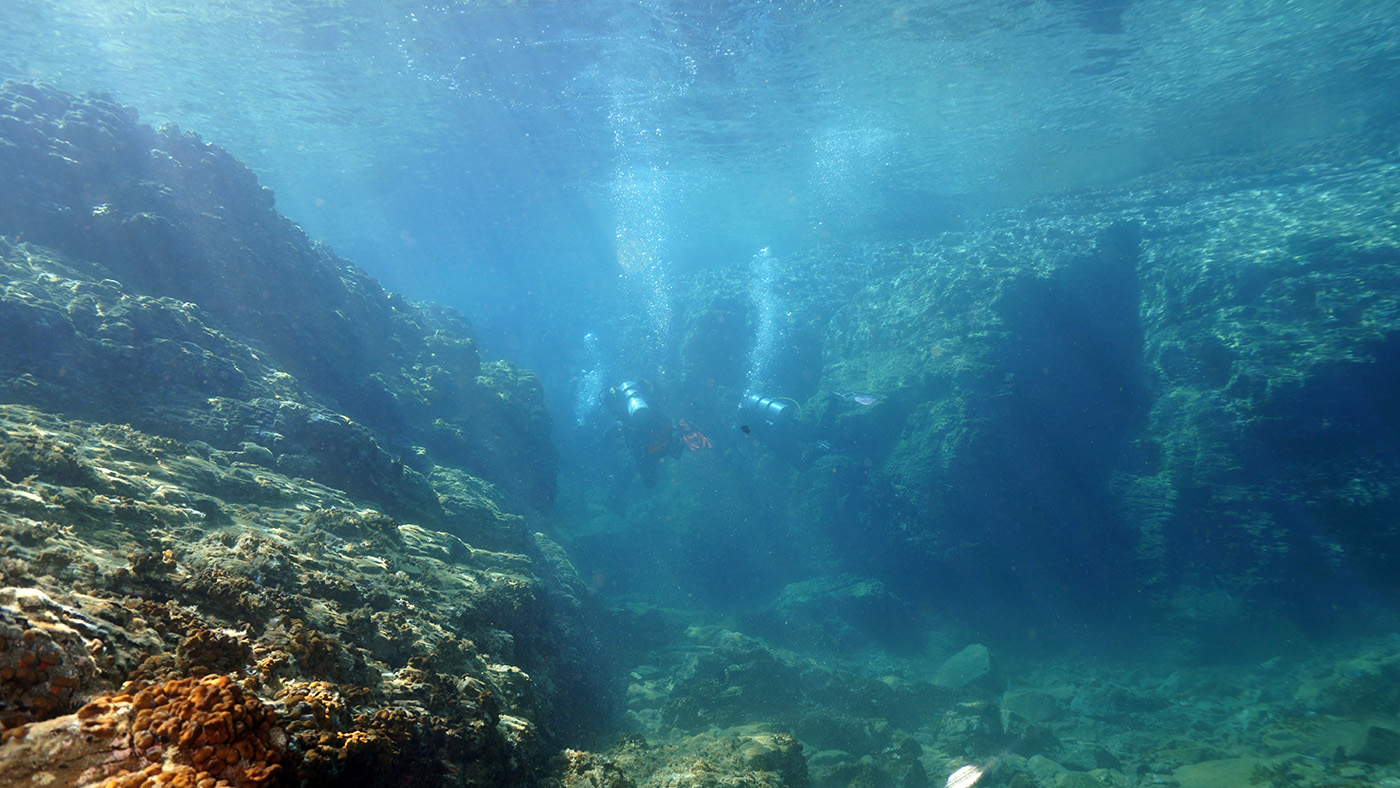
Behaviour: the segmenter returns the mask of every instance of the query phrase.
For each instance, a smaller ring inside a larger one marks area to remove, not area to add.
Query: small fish
[[[983,767],[969,765],[961,768],[952,773],[948,778],[945,788],[969,788],[977,783],[981,778],[985,771]]]
[[[861,393],[848,389],[834,389],[832,394],[842,399],[866,406],[871,405],[879,401],[880,397],[876,395]]]
[[[738,427],[740,431],[747,435],[751,433],[751,428],[747,425],[739,425]]]

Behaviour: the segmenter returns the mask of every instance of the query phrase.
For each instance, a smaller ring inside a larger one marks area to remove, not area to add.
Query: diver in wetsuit
[[[682,452],[681,432],[654,404],[651,386],[644,381],[629,380],[600,392],[600,401],[617,422],[618,429],[635,462],[644,484],[650,488],[657,480],[659,464],[667,458],[678,458]]]
[[[776,455],[801,468],[808,467],[818,457],[834,450],[815,428],[801,420],[799,403],[790,398],[747,392],[739,402],[735,424],[743,434],[759,439]]]

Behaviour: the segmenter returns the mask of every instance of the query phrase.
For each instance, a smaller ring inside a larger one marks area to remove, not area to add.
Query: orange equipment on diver
[[[712,442],[697,429],[688,424],[684,419],[677,420],[677,425],[681,432],[681,440],[689,450],[694,451],[702,449],[713,448]]]

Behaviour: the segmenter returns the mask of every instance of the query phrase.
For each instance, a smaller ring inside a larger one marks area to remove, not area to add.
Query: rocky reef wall
[[[1395,444],[1384,410],[1400,390],[1392,365],[1396,336],[1396,174],[1393,165],[1372,161],[1349,168],[1312,167],[1269,176],[1238,177],[1066,199],[1011,213],[984,229],[928,247],[902,249],[912,265],[895,279],[871,284],[831,322],[823,384],[875,392],[882,398],[868,407],[830,398],[813,409],[831,431],[876,461],[867,484],[898,501],[862,527],[858,538],[917,545],[908,565],[886,569],[910,583],[936,576],[944,594],[979,579],[978,588],[1006,589],[1007,601],[1065,595],[1100,605],[1131,588],[1166,613],[1224,633],[1244,610],[1265,614],[1256,623],[1318,625],[1317,612],[1339,604],[1360,620],[1359,588],[1395,590],[1393,578],[1373,562],[1400,549],[1394,530],[1378,522],[1396,514],[1395,477],[1382,459]],[[938,571],[920,571],[914,564],[931,558]]]
[[[0,783],[120,786],[532,784],[543,780],[557,746],[588,741],[609,717],[601,650],[590,628],[588,594],[560,546],[532,528],[553,503],[556,462],[539,383],[531,373],[479,358],[468,322],[452,310],[408,303],[316,243],[274,210],[271,194],[227,152],[171,127],[150,130],[129,110],[98,96],[75,97],[36,84],[5,83],[0,95],[0,520]]]
[[[1300,151],[1292,164],[1224,161],[1209,170],[1179,170],[1123,189],[1047,199],[926,242],[812,250],[775,260],[790,335],[764,391],[800,402],[800,432],[784,442],[746,435],[724,443],[733,479],[716,484],[712,471],[677,467],[675,498],[704,503],[707,494],[686,492],[689,482],[742,491],[753,478],[763,480],[752,511],[785,510],[786,517],[757,516],[727,543],[705,545],[734,557],[759,544],[782,565],[767,590],[776,598],[784,583],[839,570],[882,579],[897,593],[1009,632],[1052,637],[1038,621],[1052,622],[1070,640],[1086,622],[1148,622],[1154,633],[1191,632],[1230,650],[1259,634],[1363,625],[1375,611],[1367,602],[1400,591],[1385,566],[1400,556],[1394,420],[1386,416],[1398,398],[1400,169],[1384,159],[1354,157],[1345,165],[1298,165],[1313,154]],[[749,265],[695,277],[664,389],[708,428],[725,435],[746,383],[741,362],[758,329]],[[820,355],[805,349],[812,333],[821,337]]]
[[[169,124],[158,130],[139,124],[135,111],[98,96],[75,97],[40,86],[8,82],[0,96],[0,232],[12,240],[50,249],[71,263],[66,287],[83,290],[67,296],[8,299],[12,323],[51,328],[60,341],[86,343],[77,355],[50,354],[62,361],[8,357],[4,392],[15,401],[58,406],[77,416],[122,421],[229,449],[248,441],[283,456],[282,431],[265,400],[293,400],[292,390],[372,431],[384,457],[370,462],[399,463],[428,476],[437,459],[496,485],[515,510],[544,512],[553,504],[556,460],[540,387],[532,375],[481,361],[468,322],[447,308],[412,305],[301,232],[274,209],[273,194],[227,152]],[[297,470],[335,485],[346,458],[335,446]],[[202,338],[227,346],[225,334],[248,346],[252,355],[216,362],[196,350]],[[234,415],[232,405],[210,418],[199,418],[217,397],[264,404]],[[175,412],[163,416],[147,386],[158,386]],[[158,347],[167,325],[180,332],[175,345]],[[373,479],[351,492],[376,495]],[[73,316],[54,314],[74,300]],[[105,397],[87,396],[94,386],[103,387]]]

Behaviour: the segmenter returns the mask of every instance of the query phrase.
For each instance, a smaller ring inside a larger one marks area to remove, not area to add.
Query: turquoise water
[[[397,290],[461,303],[501,351],[534,344],[503,313],[517,306],[555,312],[572,292],[610,290],[619,276],[643,298],[664,302],[662,271],[746,261],[765,246],[786,252],[830,241],[922,238],[1029,195],[1115,183],[1171,164],[1359,133],[1394,106],[1397,19],[1392,2],[1368,2],[984,2],[290,2],[61,2],[11,0],[0,14],[0,76],[46,79],[69,91],[107,91],[154,122],[173,121],[232,151],[276,191],[281,211]],[[656,320],[664,319],[664,303],[648,303]]]
[[[38,457],[40,425],[80,407],[230,444],[199,446],[233,477],[345,486],[266,515],[231,502],[241,528],[274,534],[278,516],[368,574],[309,586],[352,645],[363,622],[408,611],[430,632],[456,630],[511,715],[540,712],[548,746],[592,745],[640,774],[662,742],[700,774],[705,735],[744,740],[735,774],[786,751],[791,786],[922,785],[1104,786],[1399,785],[1400,419],[1400,8],[1391,0],[480,0],[0,0],[0,77],[108,94],[154,127],[171,122],[230,152],[276,193],[277,210],[394,292],[462,310],[417,309],[357,276],[323,276],[324,294],[295,293],[339,263],[253,204],[261,196],[236,163],[178,134],[126,130],[128,151],[103,137],[122,113],[17,83],[0,118],[5,239],[3,381],[27,409],[1,402]],[[409,588],[420,579],[385,562],[401,549],[440,556],[469,579],[419,597],[381,592],[344,618],[340,583]],[[462,672],[406,627],[376,639],[386,670]],[[305,586],[250,540],[251,587]],[[171,573],[189,557],[102,543],[144,572]],[[477,565],[515,567],[480,611],[466,593]],[[15,449],[11,487],[69,468],[60,449],[36,467]],[[795,734],[802,746],[754,750],[764,723]],[[521,722],[509,738],[540,769],[548,759]],[[178,245],[162,246],[164,212],[184,222]],[[472,546],[417,528],[439,516]],[[143,402],[169,384],[189,404]],[[220,520],[195,545],[228,547]],[[432,690],[435,701],[487,696]],[[537,614],[567,627],[535,630]]]
[[[902,488],[920,462],[935,464],[946,446],[903,447],[898,430],[941,418],[926,402],[950,390],[921,364],[945,364],[960,345],[923,337],[921,316],[961,301],[960,277],[1002,265],[1045,266],[1045,261],[976,256],[1010,238],[1081,238],[1111,215],[1146,223],[1143,264],[1156,262],[1153,236],[1165,226],[1211,250],[1233,234],[1198,239],[1196,226],[1225,221],[1211,179],[1232,176],[1229,188],[1264,199],[1273,176],[1285,183],[1310,178],[1314,164],[1391,160],[1400,105],[1400,13],[1392,2],[1144,2],[1140,1],[788,2],[271,2],[9,2],[0,11],[0,77],[45,80],[67,91],[106,91],[154,125],[172,121],[231,151],[275,191],[280,211],[397,292],[462,308],[488,353],[540,373],[562,456],[560,526],[583,534],[577,547],[585,564],[618,545],[593,534],[643,523],[714,520],[706,533],[649,532],[640,549],[686,558],[690,565],[629,569],[633,590],[664,586],[680,570],[715,599],[738,605],[846,556],[929,599],[986,576],[923,577],[902,552],[920,494]],[[1008,483],[1060,491],[1024,504],[1110,524],[1120,515],[1095,498],[1116,471],[1104,457],[1145,418],[1152,392],[1093,330],[1062,342],[1039,334],[1064,328],[1053,304],[1093,317],[1096,282],[1079,282],[1082,292],[1013,316],[1029,356],[1005,360],[1008,383],[1056,370],[1085,383],[1028,395],[1004,413],[995,402],[967,418],[1025,418],[1042,431],[958,479],[929,482],[978,490],[952,507],[979,515],[1002,504],[980,501],[1007,455],[1020,464]],[[700,424],[733,464],[694,459],[684,480],[658,498],[634,488],[626,459],[603,444],[596,391],[630,377],[657,379],[672,412]],[[839,456],[865,498],[809,502],[840,527],[826,558],[784,555],[803,502],[783,481],[787,462],[806,471],[825,451]],[[764,452],[745,443],[754,425],[734,418],[734,402],[746,392],[825,410],[824,430]],[[1108,584],[1134,570],[1099,557],[1127,554],[1111,529],[1090,531],[1055,559]],[[957,318],[972,338],[1009,321],[970,299]],[[1028,525],[1016,545],[992,544],[999,563],[1033,556],[1043,536]],[[835,408],[869,408],[877,420],[885,403],[899,420],[850,426]],[[1174,303],[1168,278],[1151,303]],[[1173,355],[1143,362],[1167,371]],[[755,536],[754,521],[783,524]],[[1005,210],[1026,211],[1009,230]]]

